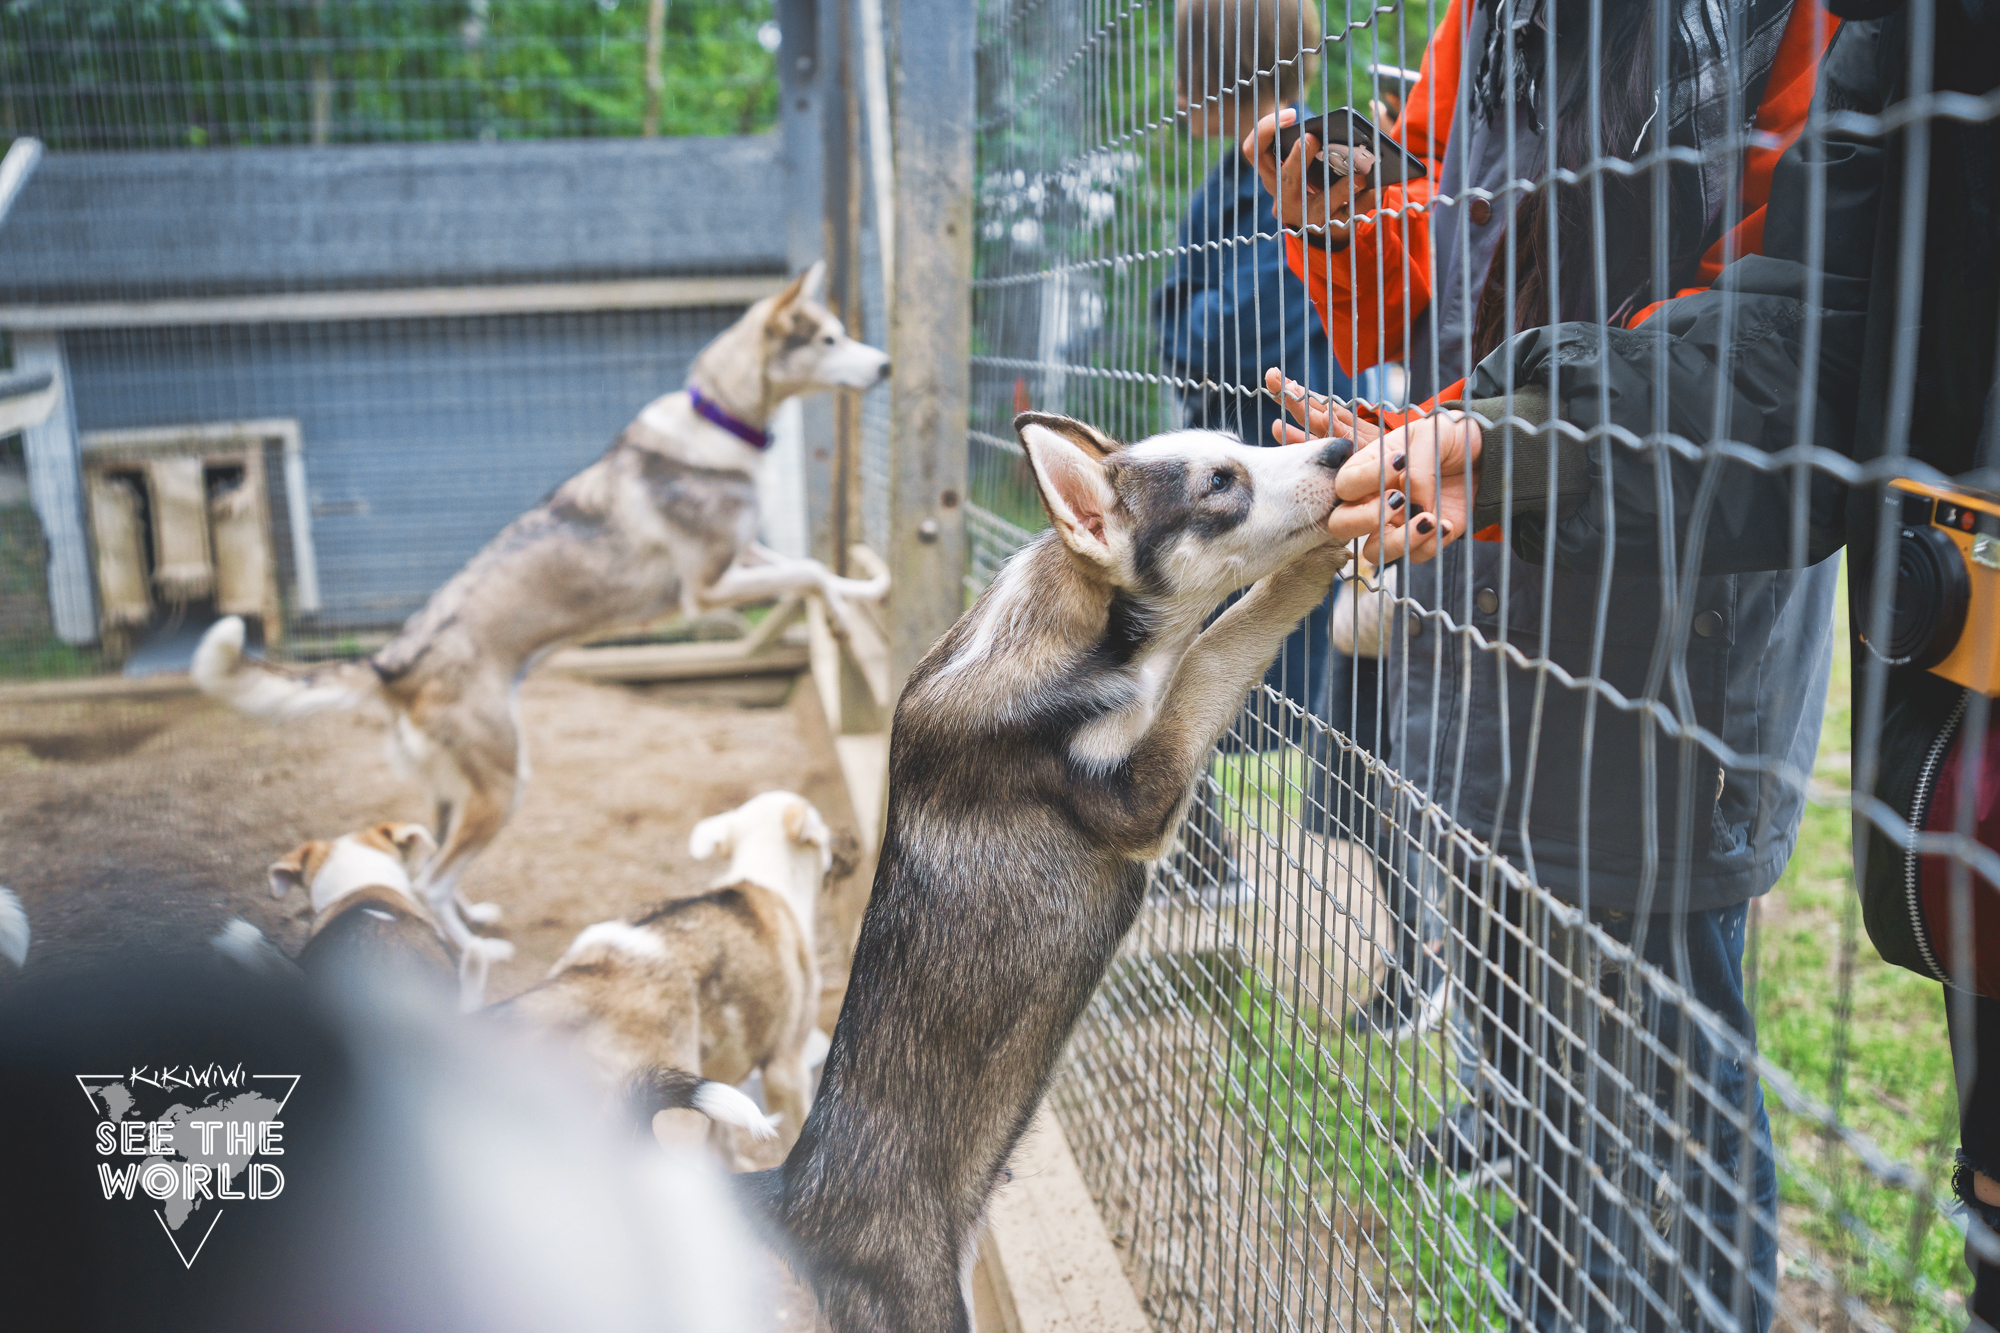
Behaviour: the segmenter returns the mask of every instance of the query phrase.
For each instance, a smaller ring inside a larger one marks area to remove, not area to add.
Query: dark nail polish
[[[1419,518],[1416,523],[1416,527],[1420,534],[1428,535],[1432,531],[1433,525],[1431,519],[1427,516]]]
[[[1390,465],[1391,470],[1397,472],[1403,471],[1406,463],[1406,455],[1400,454],[1392,459]]]
[[[1401,508],[1405,502],[1405,495],[1401,492],[1392,492],[1388,501],[1388,505],[1392,510]]]

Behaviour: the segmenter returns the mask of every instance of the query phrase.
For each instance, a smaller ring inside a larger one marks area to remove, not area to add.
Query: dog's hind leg
[[[477,936],[466,923],[460,882],[471,861],[498,836],[512,810],[517,784],[512,768],[482,764],[475,773],[466,773],[468,792],[454,807],[452,824],[437,855],[426,868],[419,889],[460,956],[461,1005],[469,1010],[482,1004],[489,964],[511,958],[515,948],[510,942]]]

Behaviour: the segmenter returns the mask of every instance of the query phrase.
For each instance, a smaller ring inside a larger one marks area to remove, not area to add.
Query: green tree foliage
[[[647,0],[0,0],[0,135],[35,134],[57,149],[622,136],[639,134],[644,110]],[[768,128],[776,117],[775,63],[757,37],[771,17],[770,0],[671,0],[666,12],[660,133],[671,135],[751,133]]]

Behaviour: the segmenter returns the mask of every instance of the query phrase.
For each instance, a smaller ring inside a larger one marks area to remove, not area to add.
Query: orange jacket
[[[1302,279],[1328,330],[1337,360],[1350,377],[1374,365],[1403,358],[1411,325],[1429,306],[1434,278],[1429,209],[1441,171],[1465,65],[1464,40],[1471,12],[1467,0],[1451,0],[1423,55],[1419,80],[1406,97],[1403,113],[1386,131],[1430,165],[1428,178],[1380,190],[1378,209],[1354,223],[1350,245],[1332,253],[1295,235],[1286,237],[1287,263]],[[1705,289],[1732,258],[1761,251],[1765,208],[1775,162],[1802,132],[1816,83],[1819,61],[1839,24],[1814,0],[1798,0],[1788,19],[1753,126],[1760,134],[1746,154],[1740,200],[1743,218],[1710,248],[1700,264],[1701,284],[1676,295]],[[1635,326],[1659,307],[1657,302],[1638,312],[1627,326]],[[1449,400],[1460,386],[1455,383],[1431,401]]]

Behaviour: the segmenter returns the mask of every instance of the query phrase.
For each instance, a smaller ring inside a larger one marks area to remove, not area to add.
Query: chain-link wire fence
[[[696,353],[790,270],[777,139],[777,32],[769,0],[687,3],[230,3],[14,5],[0,11],[0,135],[36,137],[47,147],[0,233],[0,320],[15,373],[52,376],[59,400],[22,434],[0,441],[0,677],[177,670],[216,614],[245,614],[267,648],[297,657],[349,655],[377,644],[495,533],[600,454],[651,400],[681,387]]]
[[[750,134],[769,127],[776,115],[777,84],[769,61],[778,39],[770,4],[643,0],[349,0],[191,0],[110,4],[23,0],[7,7],[0,49],[0,134],[36,134],[55,151],[698,134]]]
[[[1902,97],[1807,107],[1839,23],[1811,4],[1481,0],[1336,10],[1290,0],[985,2],[979,17],[966,589],[974,595],[1043,521],[1010,421],[1022,409],[1066,411],[1124,439],[1193,426],[1264,442],[1283,415],[1266,369],[1355,410],[1364,437],[1465,404],[1487,422],[1476,502],[1452,509],[1450,459],[1415,453],[1401,490],[1456,527],[1435,560],[1373,559],[1296,634],[1215,754],[1145,911],[1075,1040],[1052,1099],[1148,1311],[1164,1327],[1952,1327],[1963,1317],[1962,1236],[1992,1237],[1951,1198],[1959,1125],[1946,1008],[1964,1052],[1983,1040],[1969,1004],[1882,960],[1893,931],[1857,902],[1848,810],[1908,884],[1905,939],[1935,973],[1970,974],[1970,916],[2000,880],[1974,797],[1991,713],[1980,690],[1909,694],[1920,626],[1887,620],[1899,566],[1958,552],[1980,597],[2000,507],[1901,491],[1899,535],[1844,571],[1824,501],[1839,486],[1909,476],[1957,495],[1920,450],[1939,392],[1914,334],[1871,334],[1856,276],[1923,252],[1925,178],[1896,179],[1906,229],[1855,260],[1847,166],[1878,144],[1944,145],[1943,179],[1991,143],[1996,99],[1918,80]],[[207,615],[245,611],[275,652],[351,655],[397,622],[507,521],[588,460],[787,264],[789,250],[776,174],[772,9],[759,3],[13,4],[0,9],[0,133],[39,136],[52,150],[0,233],[0,309],[15,391],[60,399],[28,433],[0,442],[0,675],[72,674],[180,662]],[[843,39],[841,206],[840,307],[879,346],[898,310],[892,124],[901,9],[857,0],[815,30]],[[1410,178],[1354,197],[1329,176],[1264,186],[1237,146],[1262,111],[1350,108],[1374,123],[1353,136],[1375,173],[1413,152]],[[880,395],[838,403],[840,463],[809,475],[839,494],[841,541],[895,548],[892,417]],[[1851,657],[1845,580],[1863,589],[1861,630],[1889,649]],[[259,558],[224,569],[223,546],[242,539]],[[1857,426],[1872,391],[1893,425]],[[2000,640],[1975,607],[1967,642]]]
[[[1993,1236],[1951,1194],[1959,1119],[1941,987],[1886,963],[1859,929],[1847,807],[1917,874],[1957,878],[1959,941],[1993,870],[1968,805],[1917,839],[1877,782],[1899,759],[1882,710],[1914,668],[1863,654],[1850,675],[1846,580],[1894,582],[1882,544],[1848,575],[1820,517],[1840,484],[1938,475],[1901,443],[1865,472],[1853,440],[1859,339],[1843,237],[1872,232],[1843,165],[1928,126],[1967,158],[1992,151],[1996,97],[1912,95],[1894,112],[1846,87],[1811,101],[1839,20],[1812,4],[1455,3],[1323,9],[1295,0],[1182,0],[1178,3],[984,3],[980,14],[968,585],[976,593],[1043,522],[1032,476],[1009,422],[1022,409],[1069,413],[1123,440],[1194,426],[1266,444],[1282,412],[1267,369],[1358,413],[1360,439],[1464,405],[1486,421],[1477,507],[1453,506],[1453,458],[1412,425],[1372,465],[1410,503],[1384,538],[1450,519],[1452,544],[1358,564],[1332,604],[1302,626],[1218,749],[1135,930],[1076,1037],[1052,1099],[1148,1312],[1162,1327],[1937,1328],[1964,1320],[1964,1235]],[[1319,132],[1341,174],[1260,174],[1239,146],[1263,114],[1350,109],[1373,123]],[[1989,498],[1907,500],[1906,523],[1964,526],[1958,554],[2000,514]],[[1938,762],[1958,734],[1978,764],[1989,700],[1957,680],[1952,725],[1926,733]],[[1969,1079],[1972,1000],[1955,992],[1953,1025]],[[1912,384],[1911,334],[1882,385]]]

